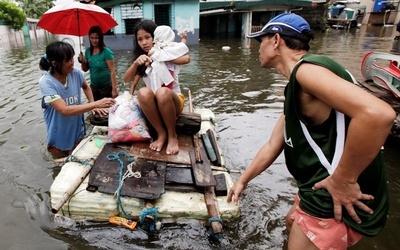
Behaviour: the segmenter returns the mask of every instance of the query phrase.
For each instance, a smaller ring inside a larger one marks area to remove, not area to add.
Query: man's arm
[[[283,150],[284,142],[284,115],[282,114],[279,118],[275,126],[270,138],[267,143],[263,145],[250,165],[237,181],[231,188],[228,195],[227,200],[229,202],[233,201],[236,205],[238,202],[238,200],[242,192],[247,186],[250,181],[264,171],[273,163]]]

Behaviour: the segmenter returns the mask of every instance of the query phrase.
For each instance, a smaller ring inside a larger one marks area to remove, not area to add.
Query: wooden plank
[[[192,135],[200,131],[201,127],[201,122],[202,122],[200,114],[186,111],[183,111],[179,116],[177,120],[176,121],[175,127],[177,135],[178,134],[183,134]],[[157,136],[157,134],[155,130],[149,122],[147,120],[147,125],[149,129],[150,134],[156,136]]]
[[[183,111],[180,115],[177,121],[176,122],[176,132],[179,134],[187,134],[192,135],[200,131],[202,119],[201,121],[201,115],[197,113],[187,112]]]
[[[217,157],[214,150],[212,145],[210,139],[207,134],[201,134],[201,137],[205,148],[209,159],[214,165],[217,160]]]
[[[208,159],[204,148],[201,147],[198,133],[193,136],[193,149],[189,153],[196,185],[200,187],[206,187],[215,186],[216,182],[211,169],[211,165]],[[189,89],[188,97],[189,95],[189,113],[194,111],[191,97],[191,93]]]
[[[181,192],[196,192],[203,193],[203,188],[200,188],[193,185],[177,184],[165,184],[165,190]]]
[[[215,192],[216,196],[226,196],[228,194],[226,182],[225,174],[221,173],[222,174],[218,174],[214,175],[214,176],[216,180],[217,184],[215,188]]]
[[[210,219],[214,219],[216,221],[211,221],[210,224],[211,229],[214,236],[218,236],[219,235],[223,232],[223,228],[221,223],[216,220],[220,220],[220,215],[219,211],[216,197],[214,189],[214,187],[205,187],[204,193],[205,201],[208,213],[210,217]]]
[[[165,184],[166,166],[165,162],[146,160],[138,157],[134,157],[134,164],[132,164],[132,171],[141,173],[139,178],[131,177],[125,179],[120,194],[123,196],[133,197],[147,199],[155,199],[159,198],[161,194],[165,192],[164,186]],[[128,170],[127,165],[132,162],[125,155],[121,154],[121,151],[127,153],[117,146],[117,144],[106,144],[96,160],[92,168],[87,189],[89,191],[97,191],[113,195],[119,186],[119,182],[121,165],[118,159],[124,164],[123,174]],[[109,156],[114,156],[117,160],[108,160]]]
[[[195,184],[192,170],[191,168],[175,167],[167,167],[166,177],[165,182],[168,184],[182,184],[193,185]]]
[[[132,171],[141,173],[141,177],[139,178],[132,177],[125,179],[124,184],[121,191],[121,196],[126,196],[144,199],[158,199],[165,191],[165,182],[166,166],[165,162],[150,161],[138,158],[135,160],[137,164],[133,164]]]
[[[196,160],[194,149],[189,152],[190,158],[192,162],[192,167],[196,185],[200,187],[211,187],[216,186],[216,181],[212,172],[211,166],[204,149],[199,147],[200,148],[199,152],[201,156],[202,161],[200,161]]]
[[[210,163],[206,155],[204,148],[200,147],[200,143],[198,139],[198,134],[194,134],[193,141],[194,150],[189,153],[192,164],[193,171],[195,180],[198,187],[201,181],[203,181],[202,184],[207,186],[204,186],[204,196],[207,209],[210,219],[216,219],[220,220],[219,211],[214,189],[216,185],[216,181],[211,169]],[[215,221],[211,221],[210,224],[211,230],[212,228],[213,235],[218,237],[222,232],[222,223]],[[190,89],[189,92],[189,111],[193,113],[193,107]],[[210,186],[211,183],[214,186]]]
[[[185,135],[181,134],[178,135],[179,147],[179,153],[175,155],[170,155],[166,154],[165,150],[166,146],[166,142],[161,152],[157,152],[149,148],[150,142],[137,142],[133,143],[128,152],[131,156],[138,157],[151,160],[162,161],[172,163],[191,165],[191,161],[190,159],[189,152],[193,147],[192,139],[190,135]]]
[[[211,144],[216,156],[216,161],[212,163],[216,166],[221,166],[222,164],[221,156],[220,153],[219,148],[217,144],[217,140],[216,140],[214,132],[212,130],[208,129],[206,132],[210,140]]]

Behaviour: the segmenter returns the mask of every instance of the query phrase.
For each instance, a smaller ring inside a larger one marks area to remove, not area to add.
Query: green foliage
[[[0,1],[0,20],[3,20],[14,29],[17,30],[21,30],[24,25],[26,21],[26,17],[23,11],[18,7],[14,4],[8,2]]]
[[[40,19],[43,14],[49,9],[54,6],[53,0],[17,0],[17,2],[19,2],[22,9],[28,18]]]

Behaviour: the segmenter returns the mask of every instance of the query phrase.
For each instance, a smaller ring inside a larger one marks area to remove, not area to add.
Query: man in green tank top
[[[250,181],[268,168],[284,150],[287,168],[295,179],[299,190],[295,197],[295,203],[285,219],[289,234],[288,249],[344,249],[358,242],[362,236],[376,236],[385,225],[388,209],[388,200],[387,185],[381,155],[381,149],[389,133],[395,118],[395,112],[388,104],[363,90],[354,84],[355,80],[347,70],[334,61],[324,56],[309,54],[309,41],[314,38],[309,25],[302,17],[291,13],[286,13],[277,16],[268,22],[261,31],[247,35],[260,42],[259,59],[262,67],[275,69],[289,80],[285,90],[285,99],[284,110],[267,142],[260,150],[251,164],[229,191],[228,201],[237,203],[240,195]]]

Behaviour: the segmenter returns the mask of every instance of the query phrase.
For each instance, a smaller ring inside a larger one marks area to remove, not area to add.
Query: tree
[[[22,29],[22,28],[26,22],[26,17],[23,11],[13,3],[5,2],[4,1],[0,1],[0,20],[5,20],[6,24],[10,25],[13,29],[18,30]]]
[[[54,4],[52,0],[17,0],[17,2],[19,2],[22,9],[26,15],[27,17],[36,19],[40,19],[40,18],[43,14],[45,12],[49,9],[54,6]]]

